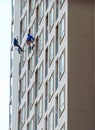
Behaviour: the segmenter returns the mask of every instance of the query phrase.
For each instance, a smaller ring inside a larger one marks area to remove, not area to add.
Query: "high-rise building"
[[[11,34],[10,63],[10,90],[9,113],[9,130],[95,130],[95,59],[95,23],[95,4],[94,0],[12,0],[12,11]],[[35,49],[30,51],[28,46],[26,43],[27,34],[29,33],[35,37],[34,43],[35,45]],[[13,38],[18,36],[19,45],[24,49],[24,53],[19,54],[17,50],[13,45]]]

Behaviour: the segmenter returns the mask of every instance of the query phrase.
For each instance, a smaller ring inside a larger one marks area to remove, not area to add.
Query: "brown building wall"
[[[94,77],[94,1],[92,0],[68,0],[68,121],[69,127],[68,125],[69,130],[94,130],[95,128],[95,104]]]

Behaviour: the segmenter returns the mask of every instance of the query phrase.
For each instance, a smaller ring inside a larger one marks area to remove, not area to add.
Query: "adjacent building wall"
[[[69,87],[68,94],[69,94],[68,97],[69,113],[68,117],[69,125],[69,130],[94,130],[95,128],[95,104],[94,81],[94,35],[94,1],[92,0],[81,0],[83,1],[77,0],[69,0],[68,7],[68,26],[69,32],[68,36],[69,40],[68,47],[68,67],[69,71],[68,76],[69,74],[68,83],[68,89]]]

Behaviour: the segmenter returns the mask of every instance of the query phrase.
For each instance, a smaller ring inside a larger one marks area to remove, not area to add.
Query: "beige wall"
[[[95,106],[94,79],[94,33],[94,4],[93,0],[68,0],[68,29],[69,27],[68,34],[68,41],[69,39],[68,48],[68,74],[69,72],[68,81],[68,87],[69,91],[68,92],[69,96],[68,99],[69,111],[68,116],[69,130],[94,130],[95,128]]]

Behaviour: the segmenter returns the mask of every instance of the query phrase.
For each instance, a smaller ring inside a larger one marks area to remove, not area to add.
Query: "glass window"
[[[60,22],[60,43],[64,37],[65,33],[65,14],[64,14]]]
[[[59,78],[61,79],[62,76],[65,71],[65,48],[61,55],[59,61]]]
[[[32,117],[31,121],[29,123],[29,130],[34,130],[34,117]]]
[[[29,0],[29,24],[31,22],[33,13],[35,8],[35,0]]]
[[[21,66],[23,67],[24,64],[26,59],[26,46],[24,44],[23,50],[25,50],[20,57]]]
[[[26,89],[26,75],[24,74],[23,78],[21,80],[21,96],[23,97],[24,94]]]
[[[54,38],[53,38],[49,46],[49,65],[50,65],[54,57]]]
[[[25,111],[26,113],[25,103],[23,107],[22,106],[21,115],[21,126],[22,128],[25,122],[25,113],[26,115]]]
[[[42,96],[39,101],[38,104],[38,123],[41,119],[43,114],[43,96]]]
[[[65,0],[60,0],[60,8],[61,8]]]
[[[64,124],[60,130],[65,130],[65,124]]]
[[[50,78],[49,81],[49,101],[52,97],[54,92],[54,73],[53,73]]]
[[[23,10],[24,8],[27,0],[21,0],[21,16],[23,12]]]
[[[48,82],[46,82],[45,87],[45,101],[44,99],[45,103],[45,112],[47,110],[48,106]]]
[[[59,96],[59,115],[61,116],[62,113],[65,107],[65,89],[63,88],[60,93]]]
[[[53,108],[49,115],[49,130],[54,130],[54,113]]]
[[[29,5],[30,17],[32,15],[35,8],[35,0],[29,0]]]
[[[31,109],[34,102],[34,83],[33,85],[29,92],[29,109]]]
[[[54,23],[54,5],[53,5],[50,11],[49,18],[49,23],[50,27],[49,25],[50,29],[50,31]]]
[[[39,47],[39,55],[40,55],[43,49],[44,43],[44,30],[42,30],[39,37],[39,45],[38,43]]]
[[[48,128],[47,116],[45,119],[45,130],[49,129]]]
[[[39,21],[40,23],[44,14],[44,0],[41,0],[40,4],[39,5]]]
[[[32,36],[35,36],[35,19],[30,29],[30,34],[32,34]]]
[[[30,78],[32,76],[35,66],[35,59],[34,52],[30,59],[30,63],[29,61],[30,64],[29,75]]]
[[[41,84],[43,80],[43,64],[42,62],[39,68],[39,85],[41,85]],[[41,86],[39,86],[39,87],[40,87]]]
[[[23,31],[22,33],[23,37],[27,29],[27,13],[26,13],[22,21],[22,31]]]

